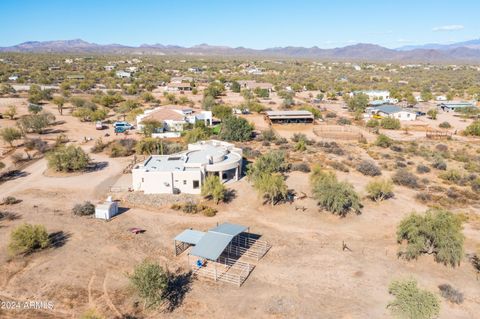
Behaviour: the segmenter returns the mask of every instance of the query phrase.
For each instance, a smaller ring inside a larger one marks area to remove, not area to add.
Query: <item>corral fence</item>
[[[347,125],[318,125],[313,130],[314,134],[318,136],[318,137],[335,140],[357,140],[365,135],[370,133],[362,129],[355,126]]]

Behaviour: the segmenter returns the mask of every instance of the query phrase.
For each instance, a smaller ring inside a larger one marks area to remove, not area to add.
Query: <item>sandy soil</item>
[[[466,300],[460,307],[442,300],[440,318],[476,318],[480,312],[480,288],[474,269],[465,259],[459,268],[450,268],[434,262],[430,255],[409,262],[397,258],[398,247],[394,232],[399,221],[413,210],[423,211],[427,208],[414,200],[415,192],[402,187],[395,188],[396,198],[377,204],[364,199],[362,214],[342,219],[318,210],[315,201],[309,198],[294,203],[274,206],[264,205],[246,179],[229,185],[237,195],[231,203],[218,205],[219,214],[211,218],[198,215],[187,215],[167,208],[149,209],[130,207],[122,202],[125,212],[108,222],[72,215],[71,207],[84,200],[98,201],[105,198],[111,185],[129,186],[130,175],[121,174],[130,159],[112,159],[102,155],[91,155],[95,161],[107,163],[100,171],[71,176],[52,176],[46,173],[46,163],[43,158],[25,168],[25,176],[0,184],[0,197],[11,195],[23,200],[18,204],[0,208],[18,214],[18,220],[0,222],[0,299],[21,301],[46,300],[54,302],[54,310],[36,311],[0,310],[0,318],[77,318],[91,308],[109,319],[133,313],[145,318],[345,318],[390,318],[386,305],[391,299],[388,293],[388,285],[393,279],[415,278],[422,287],[438,293],[438,285],[448,283],[462,290]],[[186,228],[205,230],[226,221],[250,226],[251,231],[260,235],[273,246],[240,288],[199,279],[193,281],[181,305],[172,312],[140,311],[141,306],[135,306],[136,298],[129,287],[127,275],[144,258],[155,260],[177,274],[187,272],[187,258],[185,254],[173,256],[173,237]],[[7,253],[9,234],[16,226],[26,222],[44,224],[50,233],[57,233],[57,246],[25,257],[10,258]],[[85,136],[94,138],[104,135],[105,131],[96,131],[93,126],[66,115],[58,117],[71,139],[81,142]],[[466,253],[472,253],[480,243],[479,226],[468,222],[465,226]],[[288,175],[288,187],[310,195],[307,174],[294,172]],[[370,179],[356,172],[338,173],[339,178],[348,180],[361,194]],[[131,226],[147,229],[144,234],[134,235],[127,231]],[[343,241],[352,251],[341,250]],[[295,210],[295,206],[304,206],[306,211]],[[258,117],[252,116],[252,122],[261,121]],[[88,149],[93,142],[82,144]]]

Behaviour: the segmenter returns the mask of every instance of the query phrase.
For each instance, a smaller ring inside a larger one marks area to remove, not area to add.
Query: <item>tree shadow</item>
[[[107,167],[109,165],[107,161],[104,161],[100,162],[94,162],[89,164],[86,169],[86,172],[94,172],[102,170]]]
[[[170,280],[166,291],[165,292],[165,298],[167,302],[166,306],[166,310],[170,312],[174,311],[174,310],[181,305],[187,293],[191,290],[192,276],[193,275],[190,270],[189,272],[174,276]]]
[[[70,233],[66,233],[63,231],[57,231],[59,232],[54,232],[49,234],[49,238],[50,246],[51,247],[56,249],[61,247],[65,245],[65,244],[71,236],[71,234]]]
[[[20,215],[16,213],[5,211],[1,212],[0,213],[0,221],[6,220],[7,221],[11,221],[20,219]]]
[[[237,194],[236,190],[232,189],[227,189],[225,192],[224,200],[222,200],[226,203],[229,203],[235,199]]]
[[[18,178],[24,177],[30,175],[27,172],[19,170],[10,170],[0,175],[0,183],[6,182],[7,181],[14,180]]]
[[[47,134],[57,134],[66,133],[67,131],[68,130],[61,129],[47,128],[49,129],[45,129],[40,133],[44,135]]]

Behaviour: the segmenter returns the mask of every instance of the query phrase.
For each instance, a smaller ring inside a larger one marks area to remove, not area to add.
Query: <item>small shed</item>
[[[107,220],[111,219],[113,217],[118,214],[118,206],[117,202],[111,200],[110,196],[104,203],[96,205],[95,210],[95,218]]]

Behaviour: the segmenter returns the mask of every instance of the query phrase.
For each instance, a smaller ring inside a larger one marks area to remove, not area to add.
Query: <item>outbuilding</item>
[[[95,218],[107,220],[111,219],[113,217],[118,214],[118,203],[114,201],[113,202],[110,196],[104,203],[96,205],[95,210]]]

